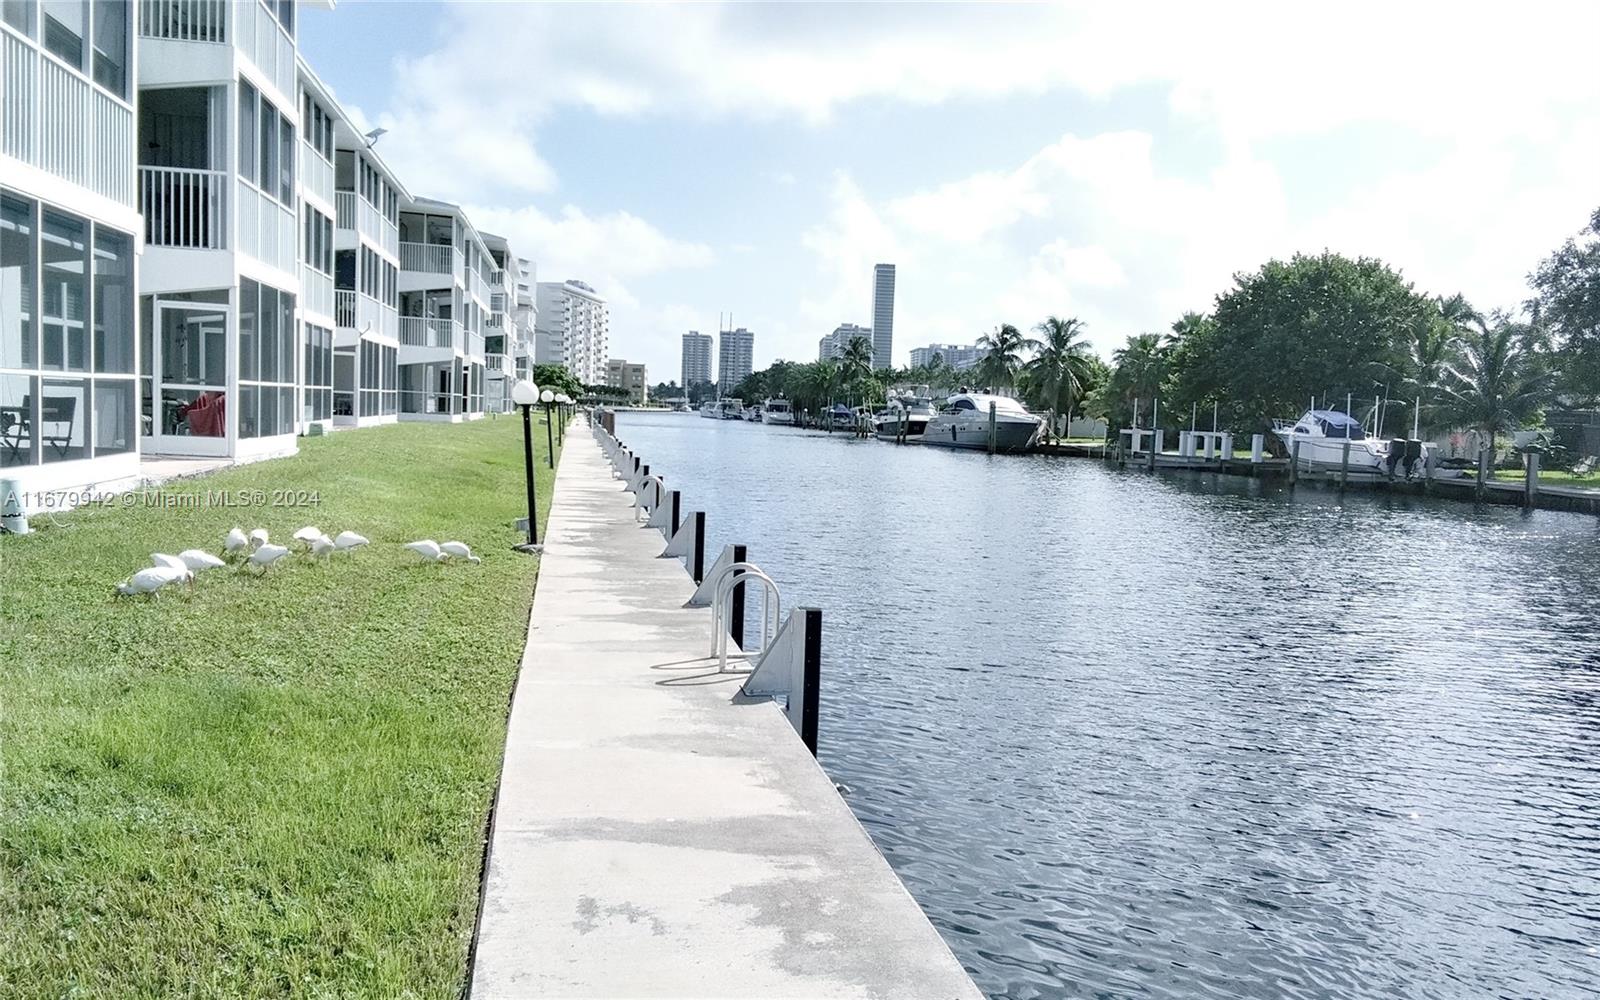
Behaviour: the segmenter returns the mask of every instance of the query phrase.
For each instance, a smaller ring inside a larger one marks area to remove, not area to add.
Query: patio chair
[[[59,396],[57,397],[44,397],[41,402],[40,430],[41,440],[55,449],[58,458],[64,458],[72,441],[75,420],[77,396]]]

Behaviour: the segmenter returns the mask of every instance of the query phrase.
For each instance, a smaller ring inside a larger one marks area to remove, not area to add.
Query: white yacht
[[[795,415],[791,403],[787,400],[779,398],[768,398],[762,405],[763,414],[762,419],[764,423],[772,425],[792,426],[795,422]]]
[[[718,403],[718,410],[717,415],[724,420],[743,420],[743,409],[742,400],[734,397],[722,398]]]
[[[718,419],[720,415],[717,401],[713,400],[706,400],[700,405],[699,413],[701,417],[711,419]]]
[[[1273,429],[1291,455],[1295,454],[1297,445],[1300,468],[1335,470],[1343,466],[1345,444],[1349,444],[1348,469],[1355,474],[1391,474],[1397,470],[1409,478],[1414,468],[1424,468],[1428,446],[1420,441],[1382,439],[1368,435],[1362,423],[1350,415],[1339,411],[1309,409],[1296,421],[1275,420]]]
[[[990,446],[990,407],[994,408],[994,451],[1010,453],[1023,452],[1033,447],[1042,431],[1043,420],[1028,412],[1018,400],[1009,397],[977,392],[959,392],[948,397],[944,405],[927,421],[921,442],[926,445],[987,450]]]
[[[874,432],[880,440],[892,441],[898,439],[903,421],[906,426],[905,431],[907,442],[920,442],[923,438],[928,422],[936,414],[930,386],[923,385],[904,388],[898,391],[892,389],[886,407],[873,416]]]

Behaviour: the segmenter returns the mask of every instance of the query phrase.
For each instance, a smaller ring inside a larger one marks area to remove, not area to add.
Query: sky
[[[1102,357],[1136,333],[1166,330],[1184,311],[1208,311],[1236,274],[1297,252],[1378,256],[1428,294],[1464,293],[1479,309],[1516,308],[1528,295],[1526,275],[1600,206],[1600,3],[1093,3],[1053,5],[759,4],[618,5],[341,0],[332,12],[305,10],[299,27],[302,52],[358,120],[388,129],[377,148],[412,193],[463,203],[478,228],[505,236],[545,280],[584,279],[611,302],[610,355],[648,364],[652,382],[677,379],[684,331],[715,332],[724,318],[755,331],[755,364],[815,360],[817,340],[843,321],[870,326],[873,264],[897,265],[894,362],[926,343],[968,343],[1003,322],[1027,330],[1049,315],[1078,317]]]

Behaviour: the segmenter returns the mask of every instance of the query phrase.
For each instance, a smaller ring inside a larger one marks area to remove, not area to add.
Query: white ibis
[[[258,549],[262,546],[267,544],[269,540],[268,531],[263,528],[252,529],[249,535],[250,544],[252,549]]]
[[[313,557],[330,557],[335,550],[335,543],[324,534],[319,533],[317,537],[309,542],[309,554]]]
[[[447,541],[438,546],[444,557],[460,558],[474,564],[481,563],[481,559],[473,554],[467,544],[457,541]]]
[[[304,543],[308,549],[312,547],[316,540],[319,538],[325,537],[320,529],[314,526],[307,526],[299,529],[293,535],[293,539]]]
[[[154,566],[137,571],[128,579],[118,584],[116,588],[119,594],[126,595],[148,594],[154,596],[162,588],[183,579],[187,570],[180,571],[168,566]]]
[[[267,543],[262,543],[251,555],[248,561],[250,565],[259,566],[264,574],[266,568],[289,553],[288,547]]]
[[[442,552],[438,543],[432,540],[420,540],[405,544],[405,548],[416,553],[425,561],[439,562],[447,560],[448,556]]]
[[[346,530],[339,533],[333,540],[336,550],[349,552],[355,549],[369,544],[369,539],[355,532]]]
[[[197,572],[207,569],[218,568],[226,565],[223,560],[205,551],[197,549],[189,549],[180,553],[178,557],[190,572]]]
[[[224,553],[231,556],[236,555],[242,555],[250,546],[249,537],[238,527],[234,527],[226,534],[224,542]]]
[[[165,568],[177,574],[179,580],[193,584],[193,574],[185,562],[179,557],[161,553],[152,553],[152,561],[156,567]]]

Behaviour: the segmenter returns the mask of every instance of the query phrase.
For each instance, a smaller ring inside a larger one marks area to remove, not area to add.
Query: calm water
[[[1303,489],[1296,495],[1246,480],[1123,473],[1090,461],[960,454],[681,415],[622,414],[618,435],[707,515],[713,544],[739,540],[781,586],[786,601],[824,608],[822,761],[875,841],[981,987],[995,997],[1575,997],[1600,992],[1600,524],[1589,516],[1507,509]]]

